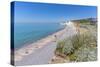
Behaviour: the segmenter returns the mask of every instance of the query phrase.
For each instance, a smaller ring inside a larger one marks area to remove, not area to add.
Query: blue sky
[[[79,19],[84,18],[95,17],[93,18],[97,17],[97,7],[93,6],[84,6],[74,5],[70,5],[54,4],[39,3],[23,2],[13,2],[16,4],[14,5],[15,13],[14,11],[15,21],[17,23],[29,23],[29,22],[33,23],[40,22],[38,23],[47,22],[59,22],[67,20]]]

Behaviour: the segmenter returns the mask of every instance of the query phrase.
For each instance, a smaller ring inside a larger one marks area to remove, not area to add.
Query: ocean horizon
[[[18,49],[24,46],[28,45],[37,41],[45,37],[47,37],[47,36],[52,34],[64,28],[65,27],[59,24],[61,23],[15,23],[14,26],[14,49]]]

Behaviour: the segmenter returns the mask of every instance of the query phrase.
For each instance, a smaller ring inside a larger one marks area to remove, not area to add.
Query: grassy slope
[[[97,29],[95,25],[83,24],[84,23],[80,24],[86,27],[84,28],[88,31],[83,32],[83,31],[81,28],[80,31],[82,33],[78,34],[77,34],[73,36],[60,41],[58,43],[55,53],[56,56],[60,56],[62,58],[67,60],[69,57],[69,61],[72,62],[78,61],[76,62],[80,61],[78,62],[83,61],[81,62],[88,61],[96,61],[97,59],[97,30],[95,29]],[[57,60],[58,62],[59,64],[59,60]]]

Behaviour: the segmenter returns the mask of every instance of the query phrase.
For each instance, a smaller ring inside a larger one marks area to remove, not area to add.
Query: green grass
[[[81,20],[80,19],[80,23],[85,24],[89,24],[90,23],[89,20],[85,19]]]
[[[58,52],[58,54],[67,56],[68,58],[69,56],[70,61],[84,61],[82,62],[87,61],[93,61],[97,60],[97,37],[89,31],[90,32],[88,32],[81,34],[77,34],[73,36],[60,41],[58,41],[58,46],[57,44],[56,52]]]

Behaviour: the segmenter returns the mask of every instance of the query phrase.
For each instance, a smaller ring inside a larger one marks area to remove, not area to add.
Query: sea
[[[48,36],[49,35],[50,35],[64,28],[64,26],[63,26],[58,23],[14,23],[14,49],[17,49],[22,48],[22,47],[30,44],[36,42],[36,41]]]

